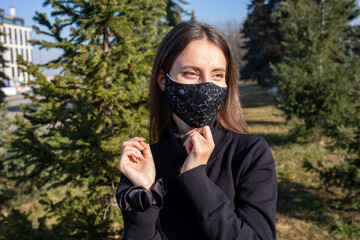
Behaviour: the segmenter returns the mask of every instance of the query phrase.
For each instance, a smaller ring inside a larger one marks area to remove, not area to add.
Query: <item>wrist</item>
[[[143,184],[142,185],[143,187],[147,189],[150,189],[151,187],[155,182],[155,180],[151,181],[147,182],[149,183]]]

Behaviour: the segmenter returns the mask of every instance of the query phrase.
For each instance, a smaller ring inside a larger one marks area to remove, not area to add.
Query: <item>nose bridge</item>
[[[200,80],[200,82],[210,82],[211,81],[211,77],[210,73],[206,72],[205,73],[201,75]]]

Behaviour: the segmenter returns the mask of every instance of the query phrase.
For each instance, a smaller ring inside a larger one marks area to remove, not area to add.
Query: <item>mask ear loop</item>
[[[175,82],[175,80],[167,73],[166,72],[166,76],[171,80]]]

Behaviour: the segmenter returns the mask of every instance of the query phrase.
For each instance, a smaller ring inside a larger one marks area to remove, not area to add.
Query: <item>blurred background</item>
[[[183,21],[197,21],[210,24],[223,33],[232,47],[238,75],[239,89],[245,116],[251,133],[265,137],[276,161],[279,188],[277,214],[278,239],[360,239],[360,71],[360,24],[358,0],[256,0],[238,1],[192,0],[75,0],[1,0],[0,7],[0,182],[0,236],[5,239],[120,239],[123,232],[123,222],[114,195],[120,175],[116,168],[122,141],[134,136],[141,136],[148,139],[148,83],[156,50],[164,35],[174,26]]]

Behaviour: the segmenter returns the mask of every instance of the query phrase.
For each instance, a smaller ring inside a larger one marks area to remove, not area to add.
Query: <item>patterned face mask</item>
[[[227,87],[220,87],[213,83],[209,82],[194,84],[183,84],[176,82],[166,73],[165,84],[165,94],[167,103],[173,113],[175,114],[191,127],[198,128],[209,124],[216,116],[227,94]]]

